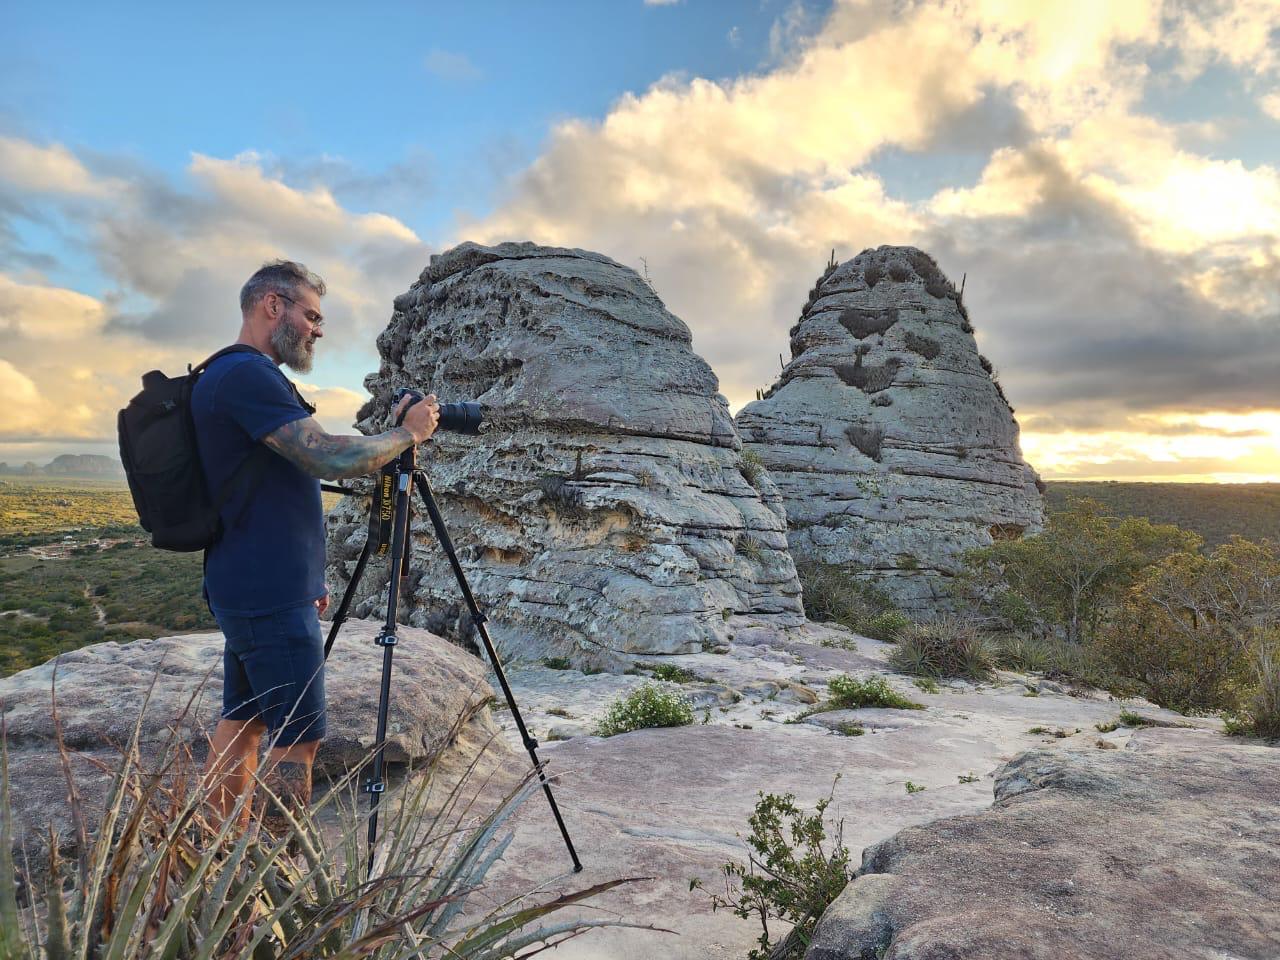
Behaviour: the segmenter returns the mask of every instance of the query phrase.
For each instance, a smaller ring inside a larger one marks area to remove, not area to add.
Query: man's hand
[[[413,404],[411,396],[403,397],[393,412],[393,422],[403,414],[401,425],[408,429],[413,436],[415,443],[422,443],[431,437],[435,431],[439,420],[439,407],[436,395],[432,394]]]
[[[322,617],[326,612],[330,604],[330,596],[327,591],[322,597],[315,601],[316,606],[318,611],[318,615]]]

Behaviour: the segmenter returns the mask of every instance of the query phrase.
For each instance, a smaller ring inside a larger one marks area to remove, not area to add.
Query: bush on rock
[[[693,723],[694,717],[690,701],[670,684],[665,682],[649,682],[612,703],[598,725],[597,735],[607,737],[645,728],[682,726]]]

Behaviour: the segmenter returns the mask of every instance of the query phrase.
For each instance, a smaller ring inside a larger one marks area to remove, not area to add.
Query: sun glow
[[[1126,429],[1098,431],[1065,430],[1050,432],[1037,432],[1034,417],[1030,417],[1021,441],[1026,458],[1047,479],[1244,483],[1280,482],[1280,410],[1246,412],[1169,413],[1131,418]]]

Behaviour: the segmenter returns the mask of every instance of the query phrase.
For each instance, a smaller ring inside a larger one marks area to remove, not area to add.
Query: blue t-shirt
[[[319,482],[271,450],[256,486],[247,491],[248,482],[237,479],[236,488],[222,509],[223,535],[207,554],[205,589],[210,605],[216,610],[240,616],[259,616],[318,599],[325,594],[325,532]],[[202,466],[210,496],[216,498],[228,479],[264,437],[284,425],[310,415],[277,365],[263,353],[245,350],[218,358],[202,372],[192,394],[191,408]]]

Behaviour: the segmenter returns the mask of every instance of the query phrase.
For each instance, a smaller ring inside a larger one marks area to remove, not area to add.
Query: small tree
[[[808,947],[819,918],[850,881],[850,853],[843,841],[843,820],[832,824],[830,837],[825,814],[834,794],[834,782],[831,794],[816,803],[812,816],[799,807],[793,794],[777,795],[760,793],[755,810],[748,820],[752,833],[745,839],[750,849],[748,863],[729,862],[722,867],[726,883],[725,896],[711,894],[713,909],[727,907],[742,919],[758,918],[763,928],[756,947],[749,952],[747,960],[798,960]],[[690,882],[690,890],[702,885],[697,879]],[[791,928],[783,935],[778,925]]]
[[[1061,634],[1069,641],[1080,643],[1094,636],[1103,619],[1117,607],[1132,586],[1151,565],[1174,553],[1194,553],[1202,542],[1197,535],[1172,525],[1154,524],[1145,518],[1115,518],[1104,515],[1103,505],[1090,499],[1072,500],[1067,509],[1050,515],[1043,533],[1019,540],[1000,541],[966,554],[966,572],[959,587],[970,602],[1014,628]]]
[[[1178,552],[1155,564],[1131,589],[1113,624],[1098,636],[1097,647],[1120,672],[1143,682],[1152,701],[1183,710],[1237,709],[1253,684],[1250,653],[1280,625],[1280,554],[1271,543],[1255,543],[1235,537],[1208,556],[1192,552]]]

